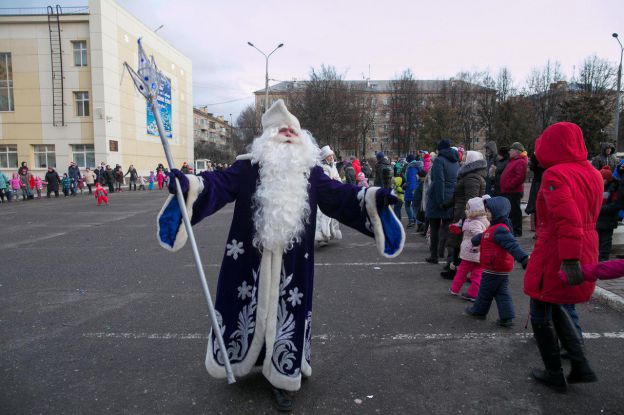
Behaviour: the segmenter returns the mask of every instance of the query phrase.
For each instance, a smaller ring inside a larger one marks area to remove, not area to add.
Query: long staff
[[[170,171],[175,167],[169,146],[162,123],[158,95],[161,81],[164,77],[157,68],[153,56],[149,60],[143,49],[139,38],[138,42],[139,68],[136,73],[125,61],[124,66],[129,72],[138,90],[149,102],[157,127]],[[229,358],[222,335],[221,331],[199,253],[179,180],[176,176],[175,181],[177,190],[176,195],[180,210],[182,214],[184,224],[192,249],[196,267],[198,272],[205,297],[207,302],[213,330],[213,334],[216,338],[223,357],[227,379],[229,384],[235,383],[235,378],[230,365]]]

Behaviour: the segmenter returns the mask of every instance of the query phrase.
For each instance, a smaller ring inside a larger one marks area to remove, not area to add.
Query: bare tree
[[[405,154],[416,148],[420,119],[420,103],[419,88],[411,70],[406,69],[398,78],[390,82],[391,95],[390,100],[390,120],[392,128],[393,140],[395,142],[397,154]]]
[[[543,130],[554,122],[558,114],[560,105],[566,92],[556,85],[565,79],[560,68],[560,63],[556,61],[551,63],[550,59],[545,66],[541,68],[533,69],[527,80],[526,90],[525,93],[533,99],[534,107],[541,130]]]
[[[233,138],[233,145],[236,153],[238,154],[243,153],[248,145],[252,142],[254,138],[260,135],[261,131],[259,123],[259,118],[256,113],[256,109],[255,105],[251,104],[241,112],[236,121],[236,130],[237,134]]]
[[[310,79],[301,91],[291,97],[291,107],[293,112],[321,143],[327,143],[339,152],[340,145],[344,140],[349,110],[349,93],[347,85],[343,80],[343,76],[338,74],[334,67],[322,65],[319,69],[311,68]]]
[[[605,95],[611,91],[615,86],[617,68],[608,61],[597,56],[593,55],[585,58],[580,68],[579,75],[573,79],[584,92],[591,94]]]
[[[348,129],[353,131],[353,141],[358,143],[356,151],[359,158],[366,158],[367,152],[368,138],[374,127],[376,112],[376,100],[371,96],[370,91],[369,81],[363,81],[361,82],[352,82],[349,86],[349,115],[347,120],[349,124]]]

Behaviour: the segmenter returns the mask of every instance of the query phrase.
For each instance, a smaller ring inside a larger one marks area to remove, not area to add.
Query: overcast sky
[[[280,43],[285,45],[270,58],[269,77],[276,80],[307,79],[310,68],[326,64],[332,65],[348,79],[361,79],[370,72],[371,79],[390,79],[409,67],[418,79],[440,79],[452,76],[462,70],[490,70],[494,72],[505,65],[510,69],[516,84],[521,84],[532,69],[544,65],[548,59],[560,61],[565,75],[571,76],[575,67],[588,55],[595,54],[614,62],[619,61],[619,46],[611,34],[618,31],[624,39],[624,0],[525,0],[521,1],[465,0],[446,1],[394,0],[377,1],[351,0],[278,1],[274,0],[117,0],[120,4],[151,28],[164,24],[158,33],[193,61],[194,105],[208,104],[210,111],[228,118],[231,112],[234,119],[243,108],[253,102],[253,91],[264,87],[265,57],[246,44],[249,40],[267,53]],[[86,4],[87,0],[55,1],[21,0],[0,0],[3,7],[45,6],[57,2],[65,6]]]

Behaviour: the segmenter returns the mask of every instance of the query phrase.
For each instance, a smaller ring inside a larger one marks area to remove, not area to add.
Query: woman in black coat
[[[52,167],[48,167],[48,171],[46,172],[45,179],[46,186],[47,192],[47,198],[51,198],[51,193],[54,191],[55,197],[59,198],[59,185],[61,180],[57,172]]]

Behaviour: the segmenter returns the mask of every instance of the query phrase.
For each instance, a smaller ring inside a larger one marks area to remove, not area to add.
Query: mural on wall
[[[160,82],[160,86],[158,96],[158,103],[160,107],[161,117],[166,138],[172,138],[172,127],[171,122],[172,118],[171,95],[171,82],[169,78],[162,76]],[[149,103],[147,105],[147,134],[153,136],[159,137],[157,126],[152,112]]]

